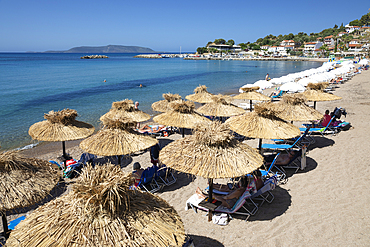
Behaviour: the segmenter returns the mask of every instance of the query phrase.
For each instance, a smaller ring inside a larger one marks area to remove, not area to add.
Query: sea
[[[112,102],[127,99],[140,102],[139,109],[152,115],[158,114],[151,109],[151,103],[162,99],[162,93],[177,93],[184,97],[192,93],[195,88],[200,85],[206,85],[209,92],[216,94],[221,93],[236,94],[241,86],[264,79],[267,72],[273,78],[321,66],[322,62],[304,61],[247,61],[225,60],[185,60],[181,58],[148,59],[144,58],[134,58],[135,54],[98,54],[110,57],[105,59],[81,59],[85,54],[61,53],[0,53],[0,145],[2,150],[29,148],[37,145],[38,141],[32,139],[28,133],[29,127],[36,122],[43,121],[44,114],[52,110],[57,111],[66,108],[77,110],[78,114],[77,120],[87,122],[99,128],[99,118],[111,108]]]

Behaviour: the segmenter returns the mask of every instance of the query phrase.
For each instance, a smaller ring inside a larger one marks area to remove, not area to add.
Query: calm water
[[[28,129],[32,124],[43,120],[43,114],[53,110],[61,110],[65,108],[76,109],[79,115],[78,120],[88,122],[98,127],[98,118],[109,110],[113,101],[119,101],[127,98],[140,102],[140,109],[150,114],[154,114],[150,107],[153,102],[163,99],[161,94],[169,92],[180,94],[183,98],[187,95],[193,93],[194,88],[200,85],[206,85],[210,93],[223,93],[227,92],[236,93],[239,87],[245,84],[254,82],[265,77],[268,72],[272,78],[320,66],[319,62],[243,61],[212,61],[206,60],[196,61],[177,58],[171,59],[143,59],[133,58],[134,54],[106,54],[109,59],[80,59],[83,54],[16,54],[2,53],[0,58],[0,143],[2,150],[21,147],[37,141],[32,141],[28,133]],[[141,83],[144,87],[140,88]]]

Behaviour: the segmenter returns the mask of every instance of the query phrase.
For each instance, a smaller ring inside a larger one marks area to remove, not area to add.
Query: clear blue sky
[[[0,0],[0,52],[20,52],[31,51],[64,50],[79,46],[132,45],[147,47],[157,51],[167,51],[178,52],[181,46],[182,51],[193,51],[218,38],[232,39],[237,43],[253,42],[257,39],[270,34],[274,35],[303,32],[309,33],[317,32],[335,25],[345,24],[366,14],[370,6],[369,0],[346,1],[342,0],[330,1],[321,0],[299,1],[294,0],[280,1],[215,0],[211,1],[193,0],[180,1],[172,0],[116,0],[112,1],[106,0]]]

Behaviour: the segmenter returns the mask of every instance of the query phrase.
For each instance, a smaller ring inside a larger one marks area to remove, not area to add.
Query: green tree
[[[335,24],[333,28],[333,29],[337,29],[339,27]]]
[[[199,54],[203,54],[208,52],[208,49],[205,47],[198,47],[197,50],[198,55]]]
[[[223,39],[215,39],[214,43],[217,44],[224,44],[227,42]]]
[[[229,40],[228,40],[226,44],[232,46],[235,44],[235,41],[231,39]]]
[[[362,26],[362,24],[360,20],[357,19],[352,21],[348,24],[351,26]]]

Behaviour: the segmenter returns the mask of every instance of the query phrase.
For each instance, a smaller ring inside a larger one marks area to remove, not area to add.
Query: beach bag
[[[228,214],[224,213],[219,213],[215,212],[212,217],[212,221],[214,224],[221,225],[223,226],[228,225],[229,221]]]

